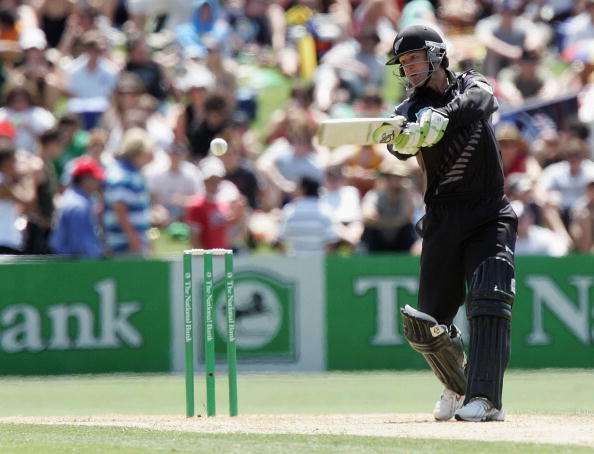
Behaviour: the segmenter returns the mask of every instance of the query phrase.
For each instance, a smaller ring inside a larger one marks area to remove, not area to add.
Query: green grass
[[[496,443],[432,440],[378,437],[284,435],[224,434],[203,434],[176,432],[162,432],[127,428],[18,425],[0,425],[0,447],[3,453],[72,453],[76,452],[95,453],[122,453],[173,452],[177,453],[196,452],[220,453],[239,452],[243,454],[257,454],[287,452],[294,453],[375,453],[418,452],[472,454],[481,452],[498,453],[571,453],[592,452],[586,448],[514,443]]]
[[[208,434],[157,431],[122,428],[0,424],[0,453],[61,453],[74,452],[99,453],[182,452],[301,453],[335,452],[346,453],[398,452],[515,453],[553,453],[593,452],[587,449],[576,447],[512,443],[487,443],[472,441],[428,440],[407,438],[310,435]],[[430,372],[372,372],[363,373],[285,374],[241,374],[239,378],[239,394],[240,414],[311,414],[420,412],[429,414],[441,389]],[[184,414],[184,381],[181,375],[107,375],[103,376],[21,377],[0,379],[0,416],[71,416],[113,414]],[[534,372],[510,371],[506,377],[504,400],[508,413],[591,414],[594,407],[594,395],[591,391],[594,371],[576,370],[543,370]],[[220,414],[227,413],[226,382],[224,376],[217,376],[218,409]],[[202,377],[197,376],[196,391],[199,401],[196,411],[203,413],[204,387]]]
[[[241,374],[239,378],[239,394],[240,414],[271,414],[294,413],[301,414],[430,412],[441,388],[430,372],[374,372],[367,373],[280,374]],[[0,378],[0,416],[55,415],[95,415],[112,413],[133,414],[184,414],[184,381],[182,375],[143,375],[121,376],[103,376],[37,377]],[[507,412],[562,414],[591,413],[594,408],[594,394],[592,390],[594,372],[581,370],[545,370],[533,372],[511,371],[505,376],[504,401]],[[220,375],[217,379],[218,404],[221,411],[226,409],[226,378]],[[199,412],[203,409],[204,389],[202,377],[197,375],[196,392]]]

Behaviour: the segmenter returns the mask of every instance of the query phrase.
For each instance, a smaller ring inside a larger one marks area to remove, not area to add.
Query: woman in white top
[[[32,152],[36,152],[37,148],[37,140],[40,135],[54,126],[56,121],[54,117],[50,112],[43,108],[35,105],[32,93],[28,90],[24,84],[16,84],[6,90],[6,106],[0,109],[0,120],[9,119],[16,129],[16,135],[14,142],[17,149],[23,149]]]

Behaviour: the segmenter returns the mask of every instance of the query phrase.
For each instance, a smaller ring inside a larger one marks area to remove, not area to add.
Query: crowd
[[[423,213],[423,180],[414,160],[399,162],[381,146],[346,146],[331,150],[319,146],[315,136],[318,120],[329,117],[387,116],[405,93],[396,71],[383,65],[397,31],[408,24],[426,23],[446,33],[450,66],[459,71],[475,67],[489,78],[501,106],[493,119],[506,173],[506,191],[519,218],[517,253],[551,255],[594,253],[594,0],[411,0],[0,0],[0,254],[55,254],[84,257],[150,254],[159,238],[168,237],[201,248],[231,248],[239,252],[273,250],[297,254],[331,251],[343,253],[419,252],[421,245],[414,226]],[[288,99],[279,99],[257,75],[262,68],[277,74],[291,86]],[[562,116],[538,107],[574,99]],[[209,143],[217,136],[228,142],[226,153],[211,153]]]

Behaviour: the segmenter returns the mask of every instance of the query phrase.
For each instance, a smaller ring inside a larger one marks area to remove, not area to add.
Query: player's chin
[[[410,83],[413,88],[417,88],[421,85],[422,85],[426,77],[424,76],[420,76],[418,77],[414,77],[409,79]]]

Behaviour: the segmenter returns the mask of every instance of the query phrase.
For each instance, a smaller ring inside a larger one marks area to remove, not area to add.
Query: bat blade
[[[401,116],[387,118],[363,118],[341,119],[331,119],[321,121],[318,131],[318,138],[321,145],[329,147],[334,147],[344,145],[365,145],[391,143],[400,132],[405,125],[406,119]]]

